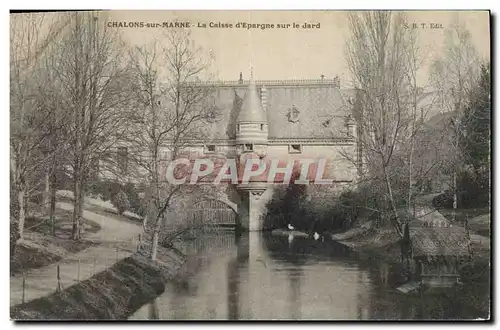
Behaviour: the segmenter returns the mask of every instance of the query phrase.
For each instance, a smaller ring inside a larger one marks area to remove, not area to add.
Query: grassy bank
[[[162,251],[162,261],[154,262],[137,255],[129,257],[117,263],[112,267],[86,280],[72,286],[62,292],[52,294],[48,296],[33,300],[27,303],[11,307],[11,318],[15,320],[48,320],[52,319],[63,320],[101,320],[105,319],[124,320],[144,304],[161,294],[165,288],[165,282],[173,277],[184,261],[177,253],[172,251]]]
[[[467,220],[470,230],[480,235],[490,237],[491,220],[491,216],[489,207],[483,207],[481,208],[459,209],[455,211],[455,221],[460,225],[464,225],[465,221]],[[453,221],[453,209],[447,208],[440,208],[437,210],[450,221]]]
[[[55,224],[55,236],[52,235],[52,225],[47,216],[39,215],[31,216],[26,219],[24,238],[18,241],[13,259],[11,261],[11,274],[15,275],[27,270],[39,268],[53,263],[60,260],[69,253],[76,253],[98,243],[83,240],[79,241],[75,241],[71,239],[72,228],[71,213],[67,211],[56,209],[55,215],[56,219]],[[85,220],[85,227],[86,233],[94,233],[100,230],[99,224],[89,220]]]
[[[335,241],[347,246],[358,253],[381,260],[393,263],[401,260],[401,252],[399,244],[399,237],[391,226],[380,227],[378,228],[372,225],[372,222],[363,223],[363,226],[355,227],[343,232],[331,235],[331,238]]]

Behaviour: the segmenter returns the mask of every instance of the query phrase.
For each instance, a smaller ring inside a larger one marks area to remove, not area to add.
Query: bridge
[[[240,226],[239,216],[234,206],[229,204],[228,202],[213,198],[206,198],[194,204],[191,208],[186,210],[185,222],[188,227],[224,227],[235,228]]]
[[[215,231],[223,229],[239,229],[241,226],[240,218],[238,214],[234,203],[213,197],[206,197],[190,205],[179,205],[175,211],[167,220],[164,224],[160,233],[159,241],[160,245],[169,246],[175,238],[192,231],[199,231],[206,232]],[[149,256],[153,234],[154,225],[151,220],[147,225],[145,233],[141,242],[141,246],[137,251]]]

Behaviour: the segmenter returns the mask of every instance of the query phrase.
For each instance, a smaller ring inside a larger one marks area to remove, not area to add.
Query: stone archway
[[[186,211],[186,221],[188,226],[195,227],[201,226],[214,227],[231,227],[235,228],[240,226],[239,216],[237,210],[237,205],[227,200],[219,198],[205,197],[191,206]]]

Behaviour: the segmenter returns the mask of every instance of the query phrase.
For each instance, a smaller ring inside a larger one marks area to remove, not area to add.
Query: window
[[[216,149],[215,145],[206,145],[206,153],[212,153],[216,151]]]
[[[260,124],[260,130],[263,131],[264,129],[264,124]]]
[[[290,145],[289,146],[289,153],[301,153],[302,151],[302,146],[299,144],[292,144]]]
[[[126,174],[127,173],[128,161],[128,151],[127,147],[118,147],[117,158],[118,169],[119,169],[122,174]]]
[[[240,132],[240,124],[238,124],[237,127],[237,131]]]
[[[253,151],[253,144],[244,144],[244,150],[245,152],[249,152]]]

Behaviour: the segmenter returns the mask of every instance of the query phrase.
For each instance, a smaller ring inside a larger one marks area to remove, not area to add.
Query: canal
[[[407,295],[397,292],[395,288],[400,280],[393,266],[374,260],[362,258],[338,243],[304,238],[295,238],[290,242],[288,237],[278,237],[263,233],[248,233],[237,235],[230,230],[197,235],[196,239],[183,241],[181,249],[188,259],[179,275],[167,285],[164,293],[135,312],[129,319],[134,320],[156,319],[173,320],[232,320],[273,319],[292,320],[296,319],[311,320],[380,320],[403,319],[463,319],[481,317],[473,306],[468,306],[461,302],[471,301],[474,297],[462,297],[459,302],[447,295],[426,292]]]

